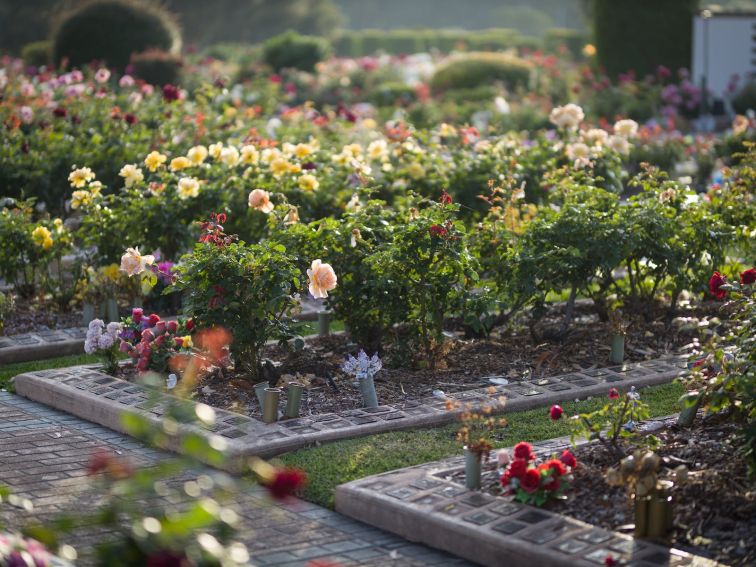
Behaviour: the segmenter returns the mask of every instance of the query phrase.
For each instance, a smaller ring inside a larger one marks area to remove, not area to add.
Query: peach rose
[[[153,255],[141,255],[138,248],[127,248],[126,253],[122,256],[120,268],[122,271],[126,272],[129,277],[142,273],[146,268],[146,266],[153,264],[155,259]]]
[[[306,270],[310,281],[309,290],[312,296],[319,299],[328,297],[328,291],[333,290],[337,284],[337,277],[332,267],[328,264],[323,264],[319,258],[312,262],[311,269]]]
[[[271,212],[274,208],[273,204],[270,200],[270,193],[261,189],[256,189],[251,191],[248,199],[249,207],[260,211],[267,214]]]

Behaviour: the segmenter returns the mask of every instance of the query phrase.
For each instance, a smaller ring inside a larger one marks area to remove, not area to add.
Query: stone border
[[[468,490],[461,484],[450,480],[450,475],[463,469],[463,458],[455,458],[375,475],[341,485],[336,489],[335,506],[338,512],[378,528],[392,532],[413,542],[420,542],[489,567],[505,565],[509,567],[601,567],[610,554],[621,565],[637,567],[715,566],[720,564],[707,559],[630,536],[610,531],[562,515],[481,492]],[[549,456],[570,446],[568,437],[534,444],[534,450],[541,456]],[[669,417],[646,424],[649,429],[661,428]]]
[[[254,455],[267,457],[323,442],[412,428],[443,425],[455,421],[460,410],[448,411],[444,399],[429,397],[417,401],[297,418],[269,424],[244,415],[216,409],[216,424],[205,433],[218,435],[227,442],[231,457],[228,468],[235,470],[243,465],[243,457]],[[123,433],[128,433],[122,422],[122,413],[127,412],[147,417],[155,426],[161,426],[161,418],[168,403],[195,404],[122,379],[115,378],[98,371],[96,365],[90,365],[25,373],[14,378],[15,393]],[[525,381],[449,394],[448,398],[474,404],[486,403],[494,406],[496,413],[524,410],[572,399],[606,395],[609,386],[640,387],[670,382],[687,366],[681,358],[667,358],[608,368],[585,370],[532,381]],[[497,401],[503,396],[507,398],[505,404]]]
[[[10,364],[84,353],[84,339],[86,335],[86,328],[68,328],[70,329],[43,331],[9,336],[0,336],[0,364]]]

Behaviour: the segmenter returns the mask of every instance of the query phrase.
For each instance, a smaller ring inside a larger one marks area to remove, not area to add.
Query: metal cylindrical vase
[[[649,504],[648,525],[648,537],[659,539],[664,539],[668,534],[671,515],[671,497],[667,496],[656,496],[651,499]]]
[[[106,316],[109,322],[116,322],[120,321],[117,300],[114,298],[109,298],[106,302]]]
[[[625,339],[625,335],[614,335],[612,338],[611,350],[610,359],[611,363],[616,364],[620,364],[624,361]]]
[[[635,528],[634,536],[641,538],[647,536],[648,532],[649,498],[647,497],[638,497],[637,494],[634,498]]]
[[[285,417],[290,418],[294,418],[298,417],[304,388],[302,385],[296,382],[289,382],[287,390],[287,403],[285,413]]]
[[[278,419],[278,407],[280,398],[281,390],[277,388],[265,388],[265,397],[263,409],[263,421],[266,423],[275,423]]]
[[[261,411],[265,410],[264,409],[265,395],[265,390],[269,387],[269,383],[266,381],[258,383],[254,387],[255,393],[259,403]]]
[[[91,321],[95,319],[96,313],[94,304],[88,303],[84,303],[82,309],[82,321],[84,326],[88,326]]]
[[[326,337],[330,335],[330,325],[332,316],[331,312],[327,311],[318,311],[318,333],[320,337]]]
[[[373,376],[359,379],[359,385],[365,406],[365,407],[372,408],[378,407],[378,401]]]
[[[465,476],[465,484],[468,489],[473,490],[479,489],[481,485],[482,459],[482,455],[480,453],[472,451],[465,447],[464,450]]]

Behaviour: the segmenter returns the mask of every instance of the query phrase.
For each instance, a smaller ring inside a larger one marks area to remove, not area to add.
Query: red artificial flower
[[[174,339],[175,345],[177,348],[181,348],[183,345],[183,338],[181,337],[175,337]]]
[[[532,468],[527,470],[525,474],[520,480],[520,487],[527,492],[531,493],[535,491],[540,487],[540,483],[541,477],[537,469]]]
[[[608,398],[611,400],[619,399],[620,395],[619,391],[615,388],[611,388],[608,394]]]
[[[178,324],[177,322],[172,320],[173,321],[170,321],[166,322],[166,327],[167,331],[171,333],[175,333],[178,329]]]
[[[575,468],[577,465],[577,461],[574,455],[569,449],[565,449],[560,456],[560,461],[565,465],[571,468]]]
[[[151,329],[144,329],[141,334],[141,339],[144,341],[149,343],[155,339],[155,335]]]
[[[194,328],[194,323],[192,319],[188,319],[185,324],[187,331],[192,331]]]
[[[566,474],[567,470],[564,463],[558,459],[551,459],[545,463],[548,468],[557,476],[562,476]]]
[[[290,469],[281,469],[277,470],[274,477],[266,487],[272,496],[278,500],[284,500],[292,495],[306,484],[307,480],[306,474],[302,470],[289,468]]]
[[[515,445],[513,454],[516,459],[522,459],[526,461],[533,460],[535,456],[534,456],[532,451],[532,447],[529,443],[525,442],[521,442]]]
[[[143,317],[143,309],[141,308],[133,308],[132,311],[132,319],[135,324],[139,324],[141,321]]]
[[[509,487],[512,477],[512,476],[509,469],[509,467],[502,475],[500,479],[500,483],[502,487],[506,488]]]
[[[528,465],[527,460],[523,459],[515,458],[510,464],[507,470],[509,473],[510,477],[519,479],[524,476],[528,469]]]
[[[604,565],[607,567],[614,567],[620,564],[619,563],[612,555],[607,555],[604,560]]]
[[[562,416],[564,411],[562,407],[558,405],[553,405],[550,409],[549,415],[552,420],[555,421],[559,420]]]
[[[711,294],[717,299],[721,300],[725,298],[727,294],[726,290],[722,290],[721,286],[727,283],[725,277],[717,271],[710,277],[709,283],[709,289]]]
[[[440,203],[445,205],[453,203],[452,198],[446,190],[443,190],[441,194],[440,201]]]
[[[124,479],[130,476],[133,472],[131,466],[122,458],[118,457],[105,448],[99,448],[91,456],[86,469],[89,476],[101,473],[106,473],[115,479]]]
[[[751,268],[744,271],[740,273],[740,280],[742,285],[748,285],[752,284],[756,282],[756,268]]]
[[[160,323],[160,318],[156,313],[155,315],[154,313],[149,316],[148,321],[149,326],[152,327],[156,326],[159,321]]]

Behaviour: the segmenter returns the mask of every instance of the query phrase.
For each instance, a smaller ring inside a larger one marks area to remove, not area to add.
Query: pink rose
[[[148,342],[152,342],[155,338],[155,336],[151,329],[145,329],[142,333],[141,338],[142,336],[142,340]]]
[[[141,321],[143,317],[143,309],[141,308],[133,308],[132,311],[132,319],[135,324],[139,324]]]
[[[178,323],[175,321],[169,321],[166,323],[166,327],[168,331],[168,332],[173,333],[177,332],[178,328]]]
[[[166,331],[166,322],[164,321],[158,321],[155,326],[155,330],[157,334],[164,334]]]
[[[149,359],[144,358],[140,358],[137,364],[137,369],[141,372],[143,372],[147,370],[149,363]]]

